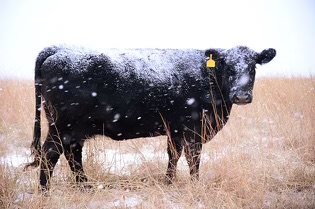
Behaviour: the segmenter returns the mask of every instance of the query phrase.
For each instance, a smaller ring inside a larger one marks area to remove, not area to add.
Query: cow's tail
[[[35,116],[34,129],[33,140],[31,146],[31,155],[34,155],[34,161],[26,165],[25,168],[26,169],[29,167],[35,167],[39,166],[41,158],[41,125],[42,95],[42,91],[43,81],[41,69],[42,65],[47,58],[52,55],[56,53],[57,49],[57,47],[49,47],[40,52],[36,60],[35,69]]]

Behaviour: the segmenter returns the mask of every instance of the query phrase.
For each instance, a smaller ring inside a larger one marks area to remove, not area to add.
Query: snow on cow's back
[[[118,71],[119,75],[128,78],[131,74],[135,75],[139,78],[143,78],[158,81],[164,81],[175,75],[179,80],[186,71],[190,76],[200,77],[202,65],[204,58],[204,51],[192,49],[105,49],[91,50],[86,48],[74,46],[63,45],[59,46],[55,46],[44,49],[48,51],[54,48],[57,52],[48,58],[44,63],[49,65],[59,63],[63,71],[70,71],[76,73],[85,73],[95,61],[100,61],[100,63],[108,60],[113,67],[112,70]],[[98,65],[99,70],[105,70],[104,65]]]
[[[204,54],[201,50],[185,49],[106,49],[101,51],[103,54],[109,57],[110,61],[114,64],[115,68],[118,72],[124,72],[123,76],[129,76],[129,73],[133,73],[137,75],[138,78],[143,78],[151,80],[157,80],[164,81],[175,75],[180,79],[184,72],[185,71],[193,76],[200,76],[200,69],[204,58]]]
[[[56,67],[61,70],[70,72],[79,73],[85,72],[91,64],[91,62],[94,60],[90,60],[91,56],[97,56],[99,52],[95,51],[94,51],[81,47],[65,45],[60,45],[56,46],[53,46],[46,48],[41,52],[39,56],[45,56],[45,53],[49,53],[50,51],[54,51],[54,54],[53,54],[47,58],[43,64],[43,65]]]

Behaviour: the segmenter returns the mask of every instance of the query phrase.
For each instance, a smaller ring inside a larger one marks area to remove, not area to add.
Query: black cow
[[[199,168],[202,143],[209,141],[223,126],[227,122],[233,104],[246,104],[252,102],[252,93],[255,77],[255,65],[269,63],[275,56],[277,52],[273,49],[267,49],[258,54],[247,47],[241,46],[226,50],[220,49],[196,50],[190,49],[134,49],[124,50],[110,49],[99,52],[79,48],[55,46],[43,49],[37,57],[35,71],[36,113],[34,132],[34,138],[31,148],[36,160],[27,166],[40,166],[40,183],[43,189],[47,189],[54,167],[63,152],[78,182],[83,182],[87,180],[82,167],[82,148],[85,140],[95,135],[104,135],[116,140],[124,140],[141,137],[148,137],[160,135],[168,135],[168,151],[169,160],[166,175],[169,183],[175,178],[176,166],[183,148],[188,162],[192,179],[198,179]],[[41,133],[40,120],[40,115],[42,103],[49,123],[49,130],[45,142],[41,148],[40,140]],[[216,66],[206,67],[210,57]]]

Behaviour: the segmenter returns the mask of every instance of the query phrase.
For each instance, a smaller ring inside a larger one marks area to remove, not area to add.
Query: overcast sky
[[[257,51],[261,51],[266,48],[276,48],[277,56],[272,62],[257,70],[258,76],[265,75],[304,75],[315,74],[315,0],[264,0],[259,1],[249,0],[204,0],[179,1],[173,0],[122,0],[104,1],[90,0],[86,1],[74,0],[0,0],[0,76],[12,75],[32,79],[36,56],[42,48],[55,44],[72,44],[94,48],[193,48],[204,49],[213,47],[218,48],[229,48],[239,45],[245,45]]]

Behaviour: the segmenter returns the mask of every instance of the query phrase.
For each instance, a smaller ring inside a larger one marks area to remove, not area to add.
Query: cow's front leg
[[[48,136],[44,144],[43,143],[42,154],[42,159],[40,165],[40,182],[41,188],[43,192],[47,191],[49,189],[50,179],[52,175],[53,171],[54,168],[59,158],[62,153],[62,146],[58,137],[50,134],[48,134]]]
[[[171,184],[175,178],[176,174],[176,171],[177,163],[181,155],[182,151],[182,142],[180,137],[168,138],[167,151],[169,158],[168,166],[166,174],[167,179],[167,183]]]
[[[74,143],[70,145],[64,145],[65,156],[68,161],[70,167],[75,178],[76,182],[86,182],[87,180],[87,178],[84,173],[82,162],[82,154],[83,142],[81,143]]]
[[[184,143],[184,150],[187,162],[188,162],[191,178],[193,181],[199,179],[199,172],[200,160],[201,156],[202,144],[200,141],[201,140],[196,140],[196,134],[193,135],[195,135],[194,138],[185,138]]]

